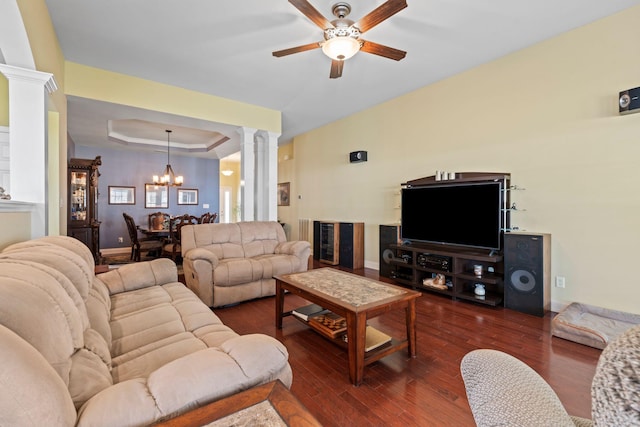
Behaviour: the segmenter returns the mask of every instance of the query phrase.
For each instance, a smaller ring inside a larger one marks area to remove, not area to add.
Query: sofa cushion
[[[72,300],[57,280],[51,275],[41,269],[22,263],[14,263],[8,259],[0,259],[0,307],[0,323],[14,331],[38,350],[67,384],[71,363],[70,358],[76,349],[83,347],[83,321]]]
[[[94,262],[94,259],[92,254],[88,247],[78,239],[71,238],[71,239],[66,236],[45,236],[40,238],[17,243],[9,246],[2,252],[10,252],[17,249],[28,249],[40,246],[54,246],[61,247],[78,255],[83,259],[86,265],[93,266]]]
[[[9,262],[13,264],[21,264],[41,271],[55,279],[67,295],[71,298],[80,318],[83,328],[89,324],[88,315],[83,298],[74,284],[62,273],[54,268],[29,259],[27,254],[20,252],[15,252],[11,255],[0,255],[0,262]]]
[[[100,279],[95,278],[91,289],[90,290],[86,303],[87,312],[90,326],[98,332],[104,338],[105,342],[110,344],[112,340],[111,327],[110,329],[111,300],[109,296],[109,292],[105,284]]]
[[[113,338],[112,344],[113,364],[112,376],[116,382],[139,377],[145,377],[166,363],[214,344],[218,345],[230,338],[234,338],[238,335],[227,327],[181,283],[173,282],[165,285],[131,291],[121,294],[112,295],[112,314],[111,327]]]
[[[254,260],[261,264],[262,278],[270,278],[278,275],[294,273],[298,268],[300,260],[296,256],[280,254],[267,254],[255,257]]]
[[[114,366],[111,373],[115,382],[120,382],[136,378],[146,378],[154,371],[170,362],[200,350],[207,349],[206,345],[200,340],[194,337],[193,334],[186,332],[175,334],[163,339],[151,342],[145,346],[139,347],[121,356],[114,359]]]
[[[107,287],[111,295],[128,291],[148,288],[154,285],[159,285],[171,282],[177,282],[178,277],[176,264],[172,260],[165,258],[162,258],[147,262],[128,264],[99,275],[100,279]]]
[[[275,222],[259,221],[253,222],[240,222],[238,225],[241,231],[242,243],[246,257],[250,258],[267,254],[274,254],[275,250],[279,243],[286,241],[286,236],[281,225]]]
[[[68,391],[73,401],[76,408],[78,409],[89,399],[97,393],[114,384],[110,370],[98,354],[86,348],[82,348],[75,352],[71,359],[72,365],[70,372]]]
[[[232,286],[251,282],[263,278],[263,271],[262,264],[255,260],[248,258],[228,258],[221,259],[217,267],[213,273],[213,281],[218,286]]]
[[[241,258],[246,256],[243,248],[240,229],[237,223],[231,223],[227,224],[221,223],[216,224],[210,224],[188,225],[181,228],[181,245],[183,257],[187,250],[195,248],[202,248],[214,253],[219,259],[228,258]]]
[[[0,396],[0,426],[73,426],[76,421],[76,411],[65,384],[59,376],[35,348],[8,328],[0,325]]]
[[[6,258],[27,260],[36,262],[50,267],[58,271],[68,278],[77,290],[84,301],[86,300],[94,277],[94,263],[88,264],[82,256],[52,244],[38,245],[34,243],[32,247],[28,245],[20,246],[15,246],[11,251],[3,251],[0,258]]]

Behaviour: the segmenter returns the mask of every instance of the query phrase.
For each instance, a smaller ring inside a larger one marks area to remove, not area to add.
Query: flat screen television
[[[401,196],[401,229],[402,239],[411,241],[454,245],[500,251],[503,233],[503,200],[502,181],[475,183],[449,183],[445,184],[403,188]]]

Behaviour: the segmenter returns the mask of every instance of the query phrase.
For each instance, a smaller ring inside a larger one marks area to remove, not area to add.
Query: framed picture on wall
[[[177,205],[198,205],[198,189],[178,189],[178,198]]]
[[[278,206],[289,206],[290,204],[290,184],[291,183],[288,182],[284,183],[279,183],[278,186]]]
[[[145,208],[153,209],[164,208],[168,208],[168,185],[145,184]]]
[[[109,201],[108,202],[109,204],[120,205],[135,205],[135,187],[121,186],[108,186]]]

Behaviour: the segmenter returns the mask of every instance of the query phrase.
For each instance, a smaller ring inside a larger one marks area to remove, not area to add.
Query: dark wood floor
[[[322,337],[292,317],[284,318],[282,331],[275,328],[275,298],[269,297],[213,311],[229,326],[239,333],[263,333],[277,338],[287,346],[294,377],[291,391],[324,426],[475,426],[467,401],[459,368],[462,357],[475,348],[489,348],[504,351],[526,362],[544,378],[556,392],[570,414],[590,418],[590,385],[600,351],[595,349],[550,336],[550,324],[554,312],[541,318],[502,308],[494,308],[463,301],[453,301],[446,297],[425,292],[417,301],[417,358],[411,360],[405,352],[397,352],[365,368],[364,383],[357,388],[349,383],[346,351]],[[402,337],[404,332],[404,312],[396,311],[371,320],[370,324],[392,335]],[[285,311],[307,303],[296,295],[286,295]],[[377,280],[377,271],[365,269],[355,272]]]

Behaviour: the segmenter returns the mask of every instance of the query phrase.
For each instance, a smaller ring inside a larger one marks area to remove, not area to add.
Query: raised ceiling
[[[65,59],[82,64],[282,111],[282,133],[280,143],[286,143],[297,135],[549,38],[638,4],[640,0],[408,0],[408,7],[368,32],[366,39],[407,51],[407,57],[398,62],[360,52],[346,62],[341,79],[329,79],[329,59],[318,49],[281,58],[271,56],[273,51],[317,41],[322,38],[322,31],[285,0],[237,0],[229,1],[193,0],[121,0],[99,1],[73,0],[46,0]],[[193,131],[193,135],[181,139],[177,131],[171,139],[183,144],[204,132],[197,144],[206,145],[220,137],[230,138],[213,149],[194,154],[205,157],[220,158],[240,149],[234,126],[133,109],[116,105],[69,97],[68,129],[73,140],[80,145],[123,145],[108,136],[108,120],[135,120],[151,123],[149,130],[139,126],[136,132],[161,131],[152,141],[160,142],[157,148],[166,147],[164,129],[173,126]],[[353,0],[350,17],[358,19],[382,4],[382,0]],[[310,0],[311,4],[326,17],[330,18],[334,0]],[[150,144],[139,144],[141,148],[148,149]]]

